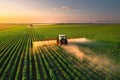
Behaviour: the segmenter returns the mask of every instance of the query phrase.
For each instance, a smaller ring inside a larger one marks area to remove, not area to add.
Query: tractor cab
[[[60,45],[67,45],[68,43],[67,39],[65,34],[61,34],[57,36],[57,44]]]

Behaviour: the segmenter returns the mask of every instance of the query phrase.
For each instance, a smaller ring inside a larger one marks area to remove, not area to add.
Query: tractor
[[[68,43],[68,41],[65,34],[61,34],[57,36],[57,44],[60,45],[67,45]]]

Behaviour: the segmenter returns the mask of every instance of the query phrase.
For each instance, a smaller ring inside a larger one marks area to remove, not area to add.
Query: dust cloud
[[[75,45],[71,44],[70,45],[62,46],[65,50],[69,53],[69,52],[75,55],[82,60],[83,60],[83,59],[85,56],[83,52],[78,49],[80,48]]]
[[[33,44],[33,50],[36,50],[38,48],[36,47],[43,46],[52,46],[56,45],[56,40],[48,40],[46,41],[34,41]],[[81,42],[84,43],[82,42],[87,42],[91,41],[85,38],[75,38],[73,39],[68,39],[68,42],[69,44]]]
[[[112,61],[112,60],[108,58],[103,55],[104,56],[100,55],[90,55],[85,54],[85,50],[83,53],[80,49],[79,46],[76,45],[79,43],[89,43],[94,41],[84,38],[76,38],[74,39],[68,39],[68,45],[62,46],[61,46],[66,52],[76,56],[78,58],[82,61],[87,60],[88,64],[88,66],[92,66],[97,69],[103,70],[105,68],[111,68],[111,70],[110,69],[105,72],[111,73],[108,71],[116,70],[119,68],[117,64],[116,66]],[[33,42],[33,47],[34,51],[37,50],[38,47],[49,46],[55,46],[56,44],[56,40],[49,40],[47,41],[37,41]],[[86,49],[86,52],[90,54],[92,53],[93,54],[94,53],[95,54],[94,51]]]
[[[48,46],[52,46],[56,45],[56,40],[50,40],[46,41],[34,41],[33,44],[33,51],[37,50],[38,47]]]
[[[120,68],[120,65],[114,64],[114,62],[110,59],[106,57],[103,55],[98,55],[95,53],[93,53],[95,52],[89,49],[88,51],[88,49],[85,51],[90,54],[92,53],[92,55],[88,55],[84,53],[86,52],[83,52],[78,48],[80,47],[76,45],[76,43],[80,43],[83,42],[81,43],[86,42],[86,43],[89,42],[94,42],[85,38],[82,39],[74,39],[73,41],[73,38],[70,42],[69,40],[69,44],[65,46],[62,46],[63,49],[68,53],[74,55],[82,61],[86,60],[88,64],[88,66],[92,66],[96,69],[100,70],[104,70],[106,74],[108,74],[114,71],[116,72],[117,70],[117,72],[120,71],[119,66]]]
[[[72,39],[68,39],[68,42],[71,43],[80,43],[89,42],[93,42],[91,40],[84,38],[74,38]]]

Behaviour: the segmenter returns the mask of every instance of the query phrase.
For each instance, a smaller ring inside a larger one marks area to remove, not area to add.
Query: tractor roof
[[[59,36],[67,36],[64,34],[59,34]]]

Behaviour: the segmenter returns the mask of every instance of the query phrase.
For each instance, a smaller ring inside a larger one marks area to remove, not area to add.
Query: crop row
[[[74,55],[70,54],[63,49],[59,46],[58,45],[50,46],[41,46],[37,47],[37,50],[33,50],[33,45],[32,43],[33,41],[45,39],[45,37],[34,29],[35,28],[29,28],[18,34],[17,34],[14,36],[10,38],[10,37],[6,40],[5,41],[0,43],[1,48],[0,49],[0,79],[3,80],[103,80],[108,79],[119,80],[120,75],[118,74],[120,73],[115,73],[115,72],[111,74],[110,72],[113,72],[112,68],[111,71],[108,71],[108,67],[104,66],[103,70],[100,70],[96,68],[95,69],[95,65],[90,65],[88,60],[83,60],[83,61],[76,58]],[[109,73],[106,73],[107,72]]]

